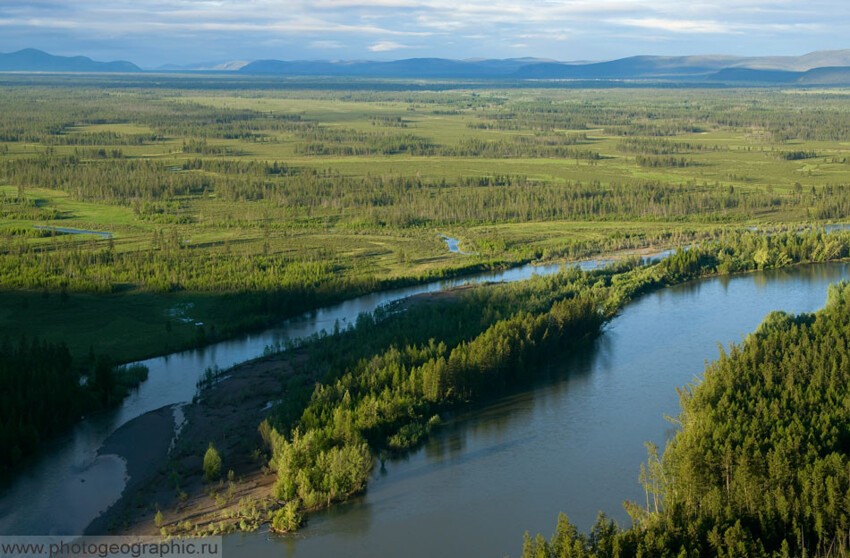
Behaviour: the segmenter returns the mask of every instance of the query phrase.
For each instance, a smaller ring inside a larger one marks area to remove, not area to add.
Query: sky
[[[817,50],[850,48],[846,31],[850,22],[850,7],[845,0],[527,0],[0,0],[0,53],[35,47],[59,55],[85,55],[98,60],[129,60],[149,69],[161,65],[236,60],[276,59],[285,60],[385,60],[420,57],[439,57],[456,59],[537,57],[566,61],[599,61],[640,54],[667,55],[704,54],[770,55],[798,55]]]

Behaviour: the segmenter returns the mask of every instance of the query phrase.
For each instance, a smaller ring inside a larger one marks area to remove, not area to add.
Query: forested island
[[[225,419],[210,442],[197,434],[209,431],[205,412],[225,416],[240,404],[225,395],[234,388],[225,381],[217,387],[213,377],[200,392],[199,409],[192,411],[169,475],[178,488],[155,506],[147,499],[133,500],[125,518],[134,529],[157,529],[168,535],[230,532],[235,529],[252,530],[267,522],[282,532],[298,529],[306,513],[341,502],[365,490],[375,461],[396,457],[418,447],[441,422],[441,414],[456,407],[497,397],[535,381],[536,375],[545,373],[546,363],[572,351],[580,351],[628,301],[644,293],[707,275],[762,269],[845,258],[850,254],[850,233],[786,233],[768,236],[751,232],[679,251],[654,265],[634,258],[598,271],[584,272],[569,267],[561,273],[508,285],[481,286],[435,300],[390,307],[370,317],[364,315],[349,329],[315,338],[272,359],[264,375],[276,375],[281,392],[249,443],[244,439],[245,425]],[[222,460],[216,447],[229,448],[212,478],[197,460],[202,453]],[[212,496],[219,508],[199,514],[201,503]],[[251,401],[250,388],[243,388],[242,404]],[[224,480],[224,468],[235,466],[238,471]],[[245,491],[245,485],[262,483],[262,490]],[[651,473],[659,476],[656,453]],[[647,486],[656,492],[655,484],[646,473]],[[198,484],[202,471],[208,484]],[[241,372],[237,369],[227,376],[237,378]]]

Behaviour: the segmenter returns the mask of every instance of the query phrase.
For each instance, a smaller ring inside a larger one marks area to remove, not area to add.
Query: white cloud
[[[700,33],[723,34],[733,33],[737,31],[727,24],[712,20],[686,20],[655,18],[623,18],[611,20],[612,23],[629,26],[666,31],[674,33]]]
[[[515,35],[516,38],[524,40],[533,40],[537,41],[541,40],[548,41],[569,41],[574,30],[564,28],[566,29],[547,29],[532,33],[522,33]]]
[[[323,33],[362,34],[368,35],[431,36],[431,32],[393,30],[371,25],[361,25],[330,22],[312,18],[304,18],[273,21],[217,21],[213,20],[183,21],[165,21],[152,19],[147,21],[129,20],[118,21],[110,20],[91,20],[83,21],[71,19],[43,18],[0,18],[0,26],[17,26],[38,29],[87,29],[99,31],[109,31],[130,34],[140,34],[154,31],[209,32],[267,32],[300,34]]]
[[[396,50],[412,48],[412,47],[392,41],[380,41],[369,46],[368,50],[372,52],[387,52]]]
[[[468,26],[464,20],[456,20],[443,17],[435,17],[429,14],[417,15],[416,19],[417,23],[423,27],[443,31],[453,31],[462,29]]]
[[[317,8],[328,9],[355,8],[367,9],[382,8],[410,8],[419,7],[422,3],[415,0],[312,0],[311,4]]]
[[[823,28],[822,24],[804,23],[780,23],[760,22],[756,23],[744,22],[722,22],[714,20],[698,20],[651,18],[632,19],[628,18],[612,19],[611,23],[645,29],[658,30],[673,33],[706,34],[737,34],[747,32],[773,32],[777,33],[799,31],[816,31]]]

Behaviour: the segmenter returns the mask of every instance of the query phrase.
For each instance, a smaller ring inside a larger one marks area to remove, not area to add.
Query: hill
[[[486,59],[455,60],[438,58],[415,58],[390,61],[307,61],[257,60],[238,69],[239,73],[271,75],[371,77],[380,78],[441,78],[543,80],[561,79],[574,80],[600,79],[655,80],[707,80],[715,82],[793,83],[806,72],[821,67],[850,67],[850,50],[815,52],[795,57],[744,57],[720,55],[674,56],[635,56],[601,62],[564,62],[532,58],[506,59],[502,60]]]
[[[822,67],[813,69],[806,72],[799,78],[798,83],[804,85],[850,85],[850,67]]]
[[[155,71],[200,73],[209,72],[272,76],[334,77],[408,79],[559,80],[618,80],[673,81],[693,83],[771,85],[850,85],[850,49],[814,52],[799,56],[746,57],[722,55],[662,56],[634,56],[602,62],[564,62],[539,58],[475,59],[415,58],[387,61],[363,60],[277,60],[233,61],[161,66]],[[63,57],[30,48],[11,53],[0,53],[0,72],[142,72],[141,68],[128,61],[99,62],[83,56]]]
[[[759,84],[770,84],[793,83],[800,79],[803,73],[794,71],[763,69],[741,68],[736,67],[734,68],[726,68],[709,76],[708,79],[712,81],[731,83],[736,83],[741,82]]]
[[[36,49],[24,49],[13,53],[0,53],[0,71],[41,72],[141,72],[140,68],[133,63],[124,61],[101,62],[82,56],[67,57],[52,55]]]

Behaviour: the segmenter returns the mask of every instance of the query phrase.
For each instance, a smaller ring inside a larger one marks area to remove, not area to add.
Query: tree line
[[[850,375],[847,333],[850,329],[850,284],[843,282],[830,286],[826,307],[815,314],[790,315],[781,311],[770,314],[752,335],[708,366],[701,381],[681,391],[680,428],[661,456],[654,447],[640,476],[647,492],[646,505],[631,503],[627,507],[635,525],[623,530],[602,516],[589,534],[579,533],[562,514],[552,539],[526,536],[522,557],[530,557],[745,556],[749,557],[844,556],[850,549],[850,513],[848,509],[850,454],[846,405]]]
[[[138,365],[116,368],[107,358],[90,355],[88,362],[74,362],[66,346],[60,343],[51,343],[34,339],[19,338],[16,342],[5,338],[0,346],[0,384],[4,385],[0,393],[0,448],[0,474],[7,473],[37,451],[41,443],[74,424],[81,415],[116,404],[141,382],[147,378],[147,368]]]
[[[770,268],[804,262],[847,257],[850,252],[850,234],[826,235],[818,231],[802,234],[786,233],[768,237],[748,233],[725,243],[716,242],[681,250],[656,265],[642,265],[639,260],[625,261],[609,269],[590,272],[568,269],[559,274],[514,285],[478,289],[444,304],[414,306],[401,314],[390,309],[372,317],[364,316],[350,329],[314,339],[307,346],[311,356],[306,367],[314,372],[287,380],[287,390],[260,431],[271,452],[270,466],[278,473],[274,496],[284,505],[307,511],[341,502],[366,488],[373,457],[402,452],[418,446],[440,422],[440,413],[473,400],[491,397],[533,378],[543,362],[553,354],[574,349],[583,340],[598,334],[603,323],[634,297],[650,290],[709,274]],[[646,477],[649,489],[658,491],[659,464],[652,464]],[[620,536],[619,528],[603,526],[611,537]],[[840,248],[830,248],[834,239]],[[311,390],[311,381],[320,380]]]
[[[24,193],[31,187],[55,189],[67,192],[75,199],[127,206],[139,201],[184,199],[188,203],[216,197],[212,204],[223,208],[227,201],[266,201],[270,212],[285,209],[307,215],[322,214],[351,219],[355,210],[358,219],[366,218],[375,227],[427,224],[519,222],[558,219],[632,219],[688,217],[695,220],[746,219],[759,212],[789,208],[811,218],[846,218],[850,185],[838,183],[798,192],[779,193],[764,189],[727,188],[715,183],[688,181],[676,183],[639,179],[602,182],[594,180],[543,181],[521,176],[470,176],[457,179],[428,179],[412,176],[350,176],[331,170],[318,170],[264,162],[243,163],[194,159],[177,166],[161,161],[141,159],[82,160],[72,156],[6,160],[0,167],[0,177]],[[638,163],[648,166],[677,167],[692,165],[692,161],[674,157],[638,156]],[[571,152],[563,156],[594,159],[594,153]],[[508,188],[468,188],[473,185],[488,186],[498,184]]]

